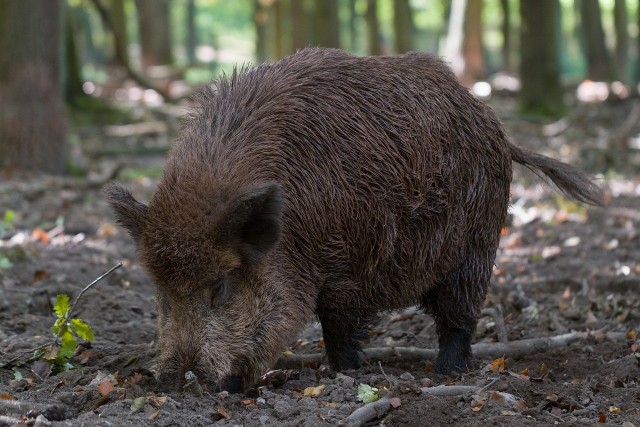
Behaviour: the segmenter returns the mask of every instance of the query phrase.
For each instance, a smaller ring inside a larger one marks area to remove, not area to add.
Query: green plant
[[[1,222],[0,223],[0,233],[3,233],[8,230],[12,230],[14,227],[13,222],[15,218],[15,211],[11,210],[7,210],[4,214]]]
[[[55,337],[55,341],[51,349],[45,353],[45,358],[49,360],[54,371],[68,370],[73,366],[70,362],[71,357],[74,355],[79,339],[90,341],[94,339],[94,333],[90,326],[82,320],[78,318],[71,318],[71,310],[69,304],[69,297],[65,294],[58,294],[55,303],[54,308],[57,318],[52,328]]]

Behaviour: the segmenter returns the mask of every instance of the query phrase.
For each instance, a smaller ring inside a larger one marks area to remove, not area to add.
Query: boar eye
[[[211,308],[218,306],[222,304],[226,301],[227,297],[227,291],[225,281],[223,277],[212,282],[211,287]]]

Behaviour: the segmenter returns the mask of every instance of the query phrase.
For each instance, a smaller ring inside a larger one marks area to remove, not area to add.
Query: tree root
[[[601,331],[575,332],[549,337],[527,339],[505,343],[480,343],[472,345],[473,356],[480,358],[490,358],[507,357],[518,358],[566,346],[575,341],[591,339],[598,340],[621,341],[626,339],[626,333],[605,333]],[[435,349],[425,349],[414,347],[387,347],[383,348],[368,348],[363,350],[364,357],[368,362],[383,361],[403,361],[408,362],[412,361],[435,360],[439,351]],[[306,354],[281,355],[275,366],[280,369],[293,369],[312,364],[321,364],[324,356],[321,352],[320,353]]]

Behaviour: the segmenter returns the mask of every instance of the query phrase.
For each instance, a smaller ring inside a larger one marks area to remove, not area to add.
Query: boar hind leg
[[[485,297],[489,282],[491,263],[483,262],[487,265],[473,264],[466,264],[448,274],[447,278],[423,296],[422,302],[427,311],[434,316],[439,344],[439,351],[434,368],[435,373],[450,375],[456,372],[461,373],[467,367],[471,357],[471,344],[477,323],[477,318]]]
[[[363,319],[349,312],[338,313],[319,309],[318,316],[322,326],[327,357],[332,368],[337,371],[360,368],[361,364],[359,353],[361,350],[359,339],[364,333],[364,328],[366,324]]]

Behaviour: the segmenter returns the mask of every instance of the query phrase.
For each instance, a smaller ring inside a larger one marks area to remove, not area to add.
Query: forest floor
[[[0,182],[0,215],[12,209],[15,218],[6,217],[0,231],[0,367],[0,425],[22,425],[153,426],[246,425],[318,426],[350,422],[347,418],[365,404],[359,400],[358,387],[363,384],[379,389],[379,416],[366,425],[408,426],[421,425],[619,425],[640,427],[640,251],[640,178],[637,172],[602,179],[609,203],[606,208],[583,208],[565,200],[518,168],[513,183],[509,224],[504,230],[486,308],[502,307],[508,344],[497,344],[500,327],[492,316],[482,316],[475,339],[477,367],[452,379],[431,373],[432,361],[410,355],[412,349],[437,349],[434,320],[416,307],[383,315],[362,345],[367,349],[399,349],[393,354],[373,357],[359,370],[333,374],[316,363],[301,363],[292,371],[276,372],[269,383],[244,394],[210,393],[198,396],[190,392],[165,394],[157,392],[153,366],[157,356],[154,287],[135,258],[134,246],[127,234],[116,225],[98,186],[83,179],[44,177],[25,179],[9,178]],[[597,139],[624,120],[625,112],[609,113],[617,107],[600,106],[593,117],[577,122],[554,137],[544,136],[551,129],[541,123],[508,116],[509,103],[498,105],[514,141],[519,145],[572,162],[590,158],[584,147],[597,146]],[[6,365],[16,356],[51,341],[55,295],[64,293],[73,298],[83,287],[119,261],[125,264],[83,295],[73,315],[89,323],[96,335],[93,343],[79,347],[70,370],[53,375],[43,363],[23,358]],[[88,162],[94,169],[106,171],[120,161],[124,165],[118,176],[140,200],[150,200],[163,158],[149,153],[146,157],[106,156]],[[286,351],[287,357],[322,352],[321,328],[313,318],[307,328]],[[560,346],[546,351],[544,337],[560,337]]]

